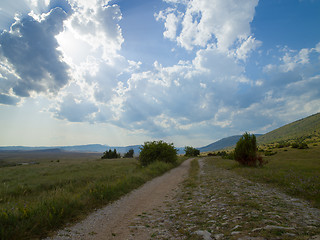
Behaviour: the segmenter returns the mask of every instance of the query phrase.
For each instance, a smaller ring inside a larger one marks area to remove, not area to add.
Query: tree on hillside
[[[236,161],[245,166],[261,166],[265,164],[267,164],[266,163],[258,153],[257,148],[256,138],[254,134],[250,134],[246,132],[242,136],[237,143],[236,146],[234,153],[234,157]]]
[[[110,159],[119,158],[121,157],[119,153],[118,154],[115,148],[113,151],[110,149],[104,152],[102,157],[100,158],[103,159]]]
[[[134,154],[134,150],[132,149],[131,149],[123,156],[126,158],[133,158]]]
[[[197,149],[189,146],[186,146],[184,150],[185,152],[185,156],[187,156],[191,157],[200,155],[200,150]]]
[[[160,161],[168,163],[176,163],[177,159],[177,148],[176,150],[173,144],[174,143],[168,143],[161,141],[155,141],[151,142],[145,142],[143,146],[139,148],[142,150],[140,151],[139,160],[142,166],[146,166],[153,162],[158,161]]]

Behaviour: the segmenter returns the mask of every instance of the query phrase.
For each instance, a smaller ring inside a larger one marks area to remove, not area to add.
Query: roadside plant
[[[257,147],[256,138],[254,134],[250,134],[246,132],[242,136],[237,143],[234,152],[234,157],[237,162],[244,166],[262,166],[266,164],[267,162],[263,160],[261,156],[258,154]]]
[[[142,166],[146,166],[153,162],[158,161],[175,164],[177,161],[177,148],[176,150],[173,144],[174,143],[167,143],[163,141],[159,140],[161,141],[145,142],[144,145],[140,148],[141,152],[140,150],[139,160]]]
[[[200,155],[200,150],[197,149],[190,146],[186,146],[184,150],[185,152],[185,156],[191,157],[195,157],[199,155]]]

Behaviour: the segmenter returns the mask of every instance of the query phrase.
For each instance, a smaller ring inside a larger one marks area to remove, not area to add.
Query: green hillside
[[[265,144],[269,143],[282,141],[289,140],[299,139],[303,140],[307,138],[310,139],[314,138],[319,139],[320,137],[320,113],[318,113],[302,119],[296,121],[274,130],[270,132],[258,137],[257,140],[259,144]]]

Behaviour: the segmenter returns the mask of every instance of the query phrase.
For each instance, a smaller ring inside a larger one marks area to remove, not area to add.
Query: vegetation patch
[[[193,159],[190,164],[189,175],[189,176],[185,183],[188,187],[196,187],[198,185],[199,171],[200,168],[199,163],[197,159]]]
[[[151,142],[145,142],[143,146],[141,148],[139,159],[142,166],[146,166],[154,162],[158,161],[162,162],[175,164],[177,161],[177,148],[176,150],[173,144],[174,143],[168,143],[161,141],[155,141]]]
[[[226,160],[216,157],[214,159],[216,166],[231,170],[251,180],[269,184],[278,188],[292,196],[303,198],[310,201],[314,206],[320,208],[320,158],[319,160],[320,152],[320,146],[315,146],[308,149],[296,149],[289,147],[286,148],[274,155],[265,158],[270,162],[262,168],[245,168],[240,166],[235,162]]]
[[[186,146],[184,150],[185,152],[185,156],[194,157],[198,156],[199,154],[200,156],[200,150],[197,149],[189,146]]]
[[[58,229],[68,222],[82,219],[87,214],[93,210],[119,198],[123,195],[140,186],[147,181],[162,174],[182,162],[185,158],[179,158],[175,164],[157,161],[152,163],[146,167],[141,167],[138,160],[132,158],[128,159],[80,160],[76,158],[72,159],[64,159],[59,162],[48,160],[41,160],[39,165],[27,165],[12,167],[0,168],[0,239],[26,239],[43,238],[51,231]]]
[[[119,153],[118,154],[115,148],[113,151],[110,149],[104,152],[102,157],[100,158],[103,159],[112,159],[119,158],[121,157]]]
[[[268,162],[264,161],[263,161],[262,157],[258,154],[257,147],[256,138],[254,134],[245,133],[239,140],[236,145],[236,147],[234,151],[234,157],[236,161],[240,164],[244,166],[262,166]]]

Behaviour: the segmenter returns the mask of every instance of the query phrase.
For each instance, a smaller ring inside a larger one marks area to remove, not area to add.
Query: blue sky
[[[197,147],[203,146],[225,137],[246,132],[265,133],[285,124],[320,111],[320,1],[316,0],[141,0],[27,0],[7,1],[0,2],[0,145],[52,146],[96,143],[126,146],[152,140],[165,140],[179,146],[191,145]]]

